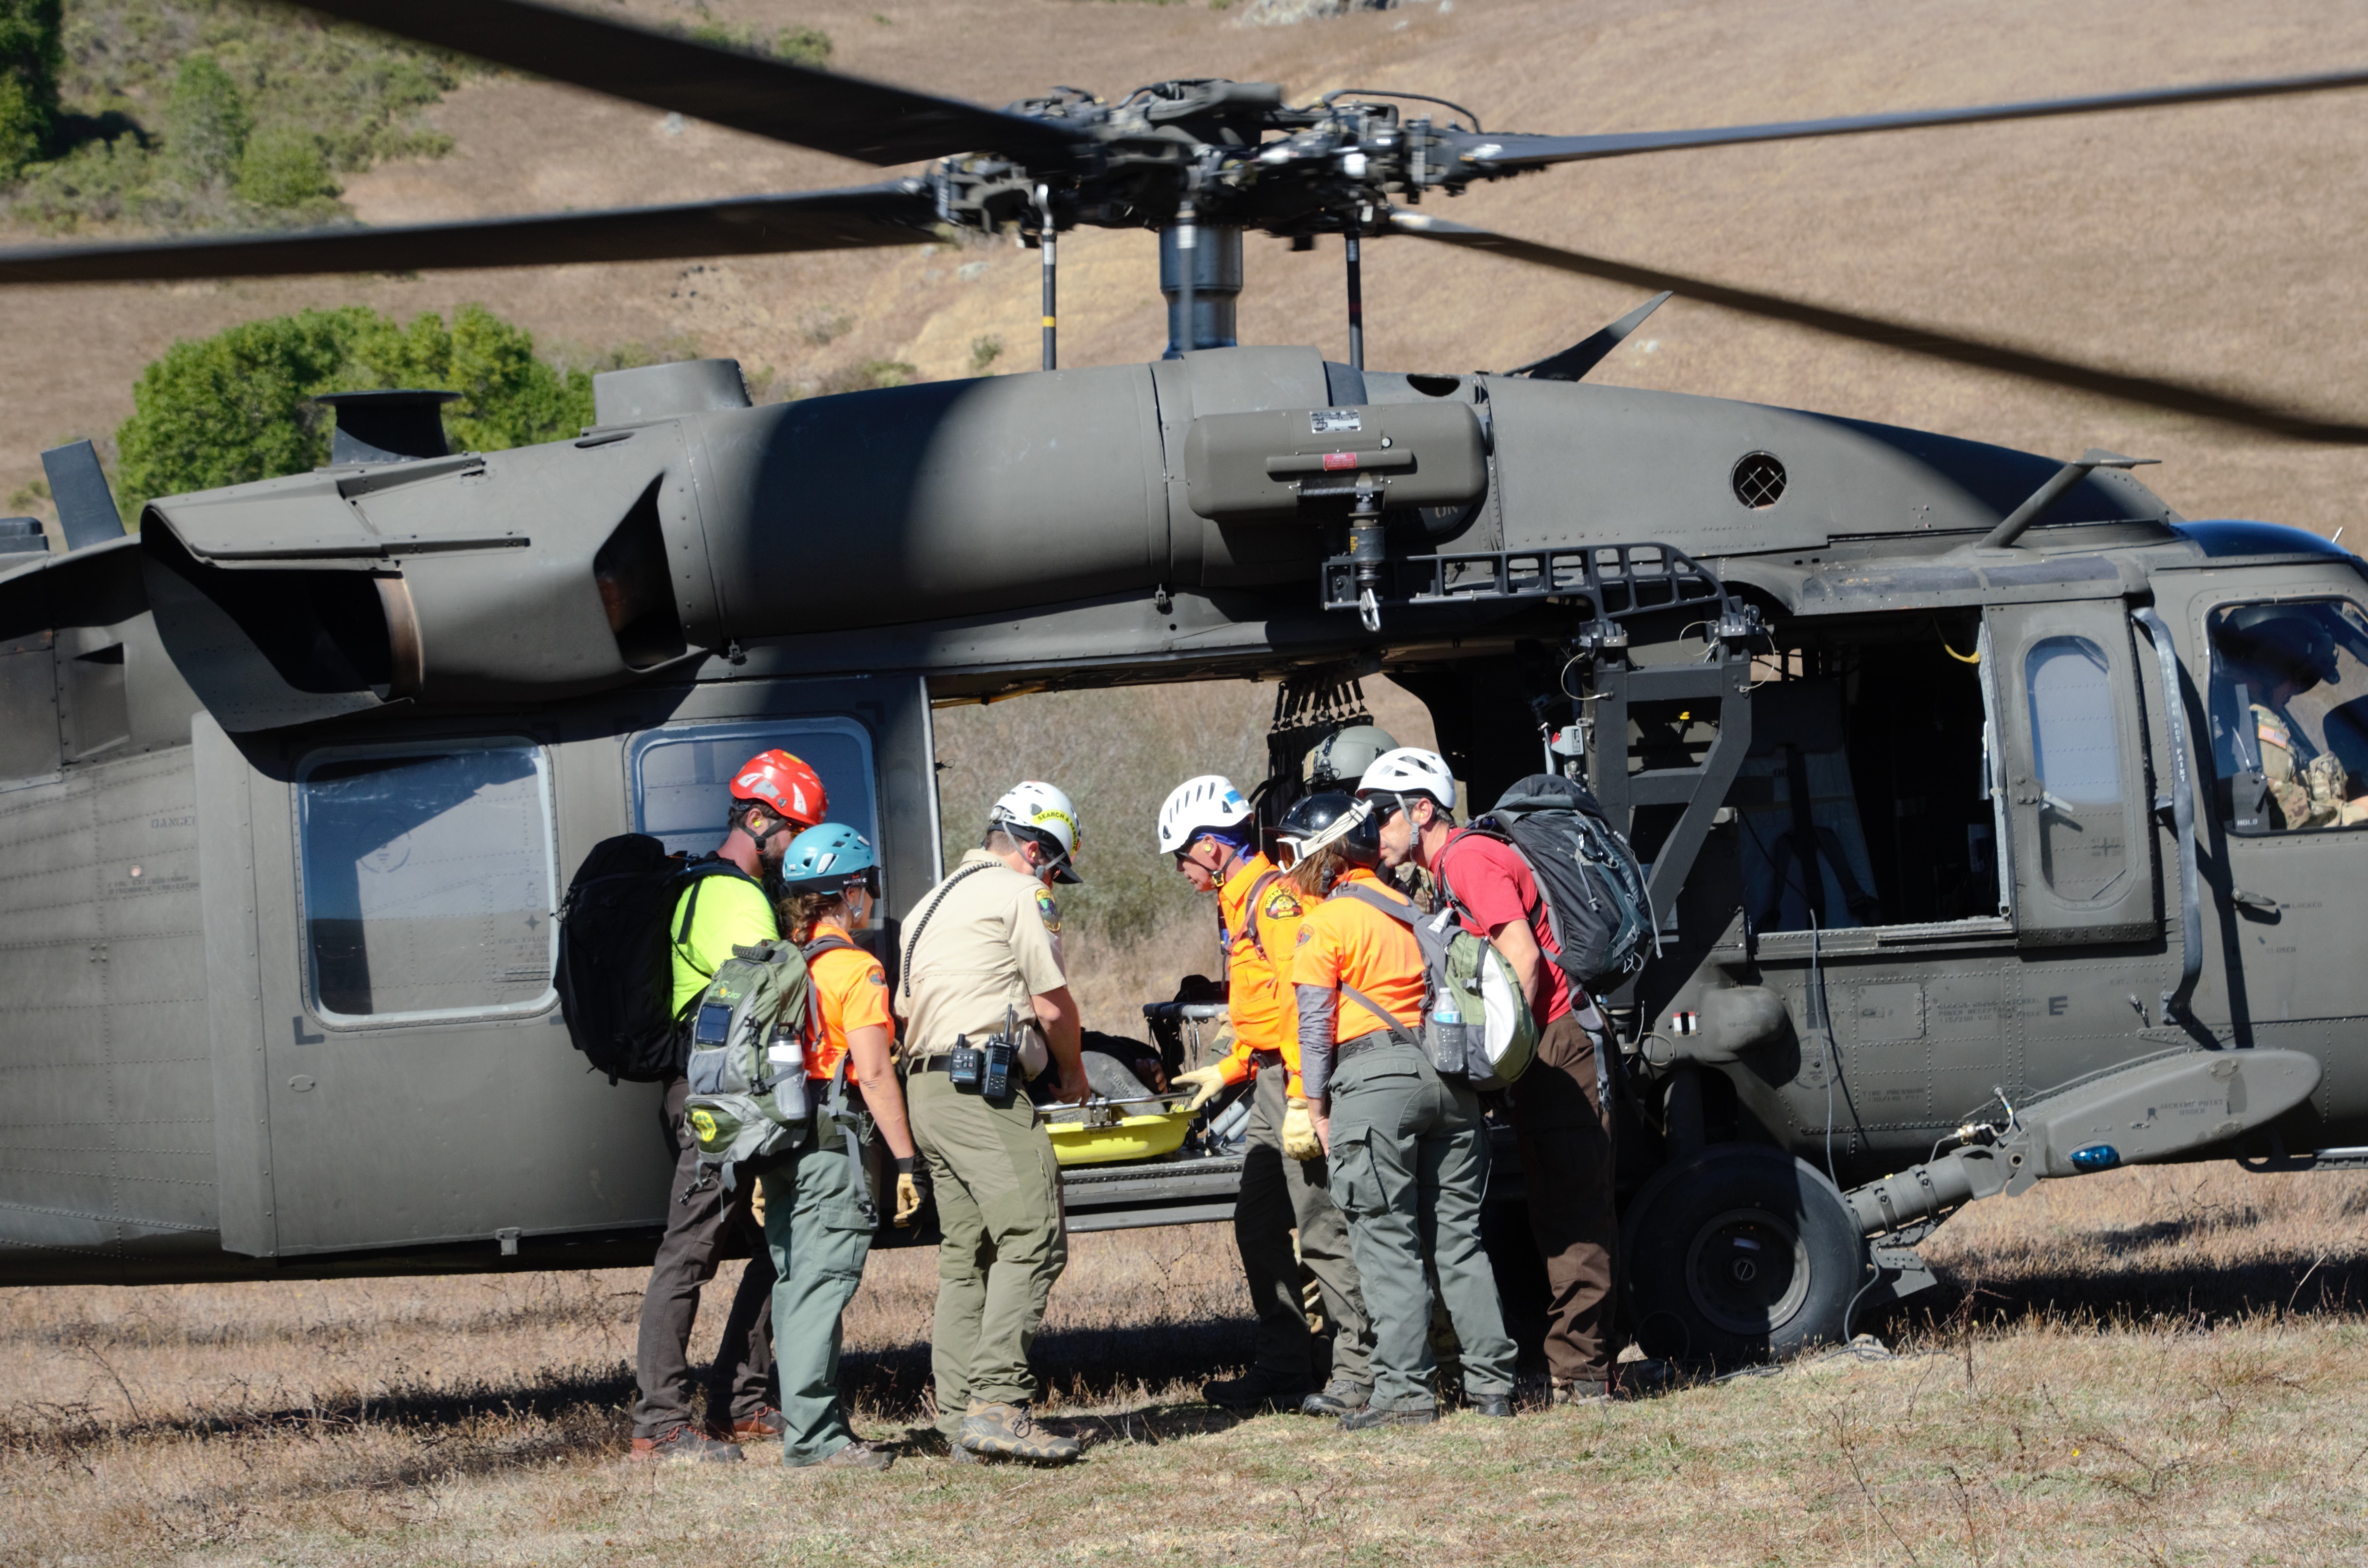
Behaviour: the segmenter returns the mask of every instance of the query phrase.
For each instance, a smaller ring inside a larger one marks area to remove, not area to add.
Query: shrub
[[[267,207],[296,210],[336,199],[340,189],[331,177],[318,137],[298,126],[282,124],[259,131],[248,139],[239,166],[235,188],[240,199]]]
[[[211,55],[199,54],[185,59],[175,80],[165,113],[165,151],[177,176],[193,186],[209,187],[226,182],[237,174],[253,122],[238,84]]]

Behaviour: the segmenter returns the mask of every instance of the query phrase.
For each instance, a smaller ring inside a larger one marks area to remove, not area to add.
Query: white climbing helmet
[[[1419,748],[1401,747],[1383,754],[1367,768],[1355,788],[1360,799],[1378,794],[1397,797],[1417,794],[1429,795],[1442,812],[1452,812],[1458,796],[1455,777],[1440,754]]]
[[[990,813],[989,828],[1039,843],[1048,853],[1057,881],[1074,883],[1080,881],[1072,865],[1081,839],[1075,806],[1065,792],[1048,783],[1031,780],[1019,783],[996,801]]]
[[[1211,829],[1230,828],[1250,818],[1251,805],[1228,778],[1220,775],[1203,775],[1186,780],[1168,794],[1156,818],[1159,852],[1171,855],[1184,850],[1197,835]]]

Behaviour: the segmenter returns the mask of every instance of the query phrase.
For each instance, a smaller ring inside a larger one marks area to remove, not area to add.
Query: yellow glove
[[[893,1223],[899,1228],[910,1227],[921,1206],[921,1199],[914,1176],[908,1173],[900,1173],[895,1179],[895,1206]]]
[[[1189,1085],[1194,1089],[1194,1096],[1185,1108],[1190,1111],[1198,1109],[1224,1087],[1224,1066],[1221,1062],[1176,1075],[1172,1083],[1178,1087]]]
[[[1323,1158],[1324,1149],[1316,1132],[1309,1102],[1301,1096],[1292,1096],[1288,1099],[1286,1113],[1281,1127],[1281,1137],[1283,1152],[1292,1158],[1304,1162]]]

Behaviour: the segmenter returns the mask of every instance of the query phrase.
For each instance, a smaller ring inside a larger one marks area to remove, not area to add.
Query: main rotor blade
[[[2334,90],[2368,85],[2368,69],[2336,73],[2215,84],[2029,102],[1703,129],[1558,137],[1520,134],[1487,136],[1459,132],[1453,137],[1457,160],[1493,173],[1671,150],[1849,135],[1910,129],[2070,116]]]
[[[697,41],[531,0],[305,0],[310,8],[403,37],[599,92],[784,142],[885,166],[971,151],[1002,153],[1023,160],[1064,163],[1087,140],[1068,127]]]
[[[1392,213],[1395,232],[1642,289],[1670,290],[1697,301],[1914,354],[2095,393],[2137,404],[2194,415],[2312,443],[2368,446],[2368,426],[2328,419],[2171,380],[2127,374],[1903,322],[1895,322],[1579,253],[1414,213]]]
[[[752,255],[920,244],[933,239],[936,209],[922,181],[900,180],[868,187],[645,208],[377,228],[363,227],[136,244],[25,248],[0,252],[0,285],[175,279],[346,272],[397,272]]]

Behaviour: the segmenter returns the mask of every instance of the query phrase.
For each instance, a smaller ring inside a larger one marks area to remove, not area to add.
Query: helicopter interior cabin
[[[1993,698],[1982,675],[1984,636],[1977,610],[1953,609],[1906,617],[1782,624],[1751,661],[1750,737],[1713,834],[1732,846],[1731,869],[1713,852],[1701,866],[1704,894],[1740,910],[1752,935],[1883,926],[1999,926],[2009,899],[1998,852],[2001,813],[1993,778]],[[1698,761],[1718,733],[1714,717],[1691,702],[1636,703],[1629,711],[1630,767],[1636,774]],[[2047,660],[2032,691],[2050,732],[2077,728],[2078,704],[2109,701],[2093,666],[2055,668],[2066,653]],[[1635,832],[1640,852],[1649,856],[1674,828],[1680,805],[1639,806]]]

